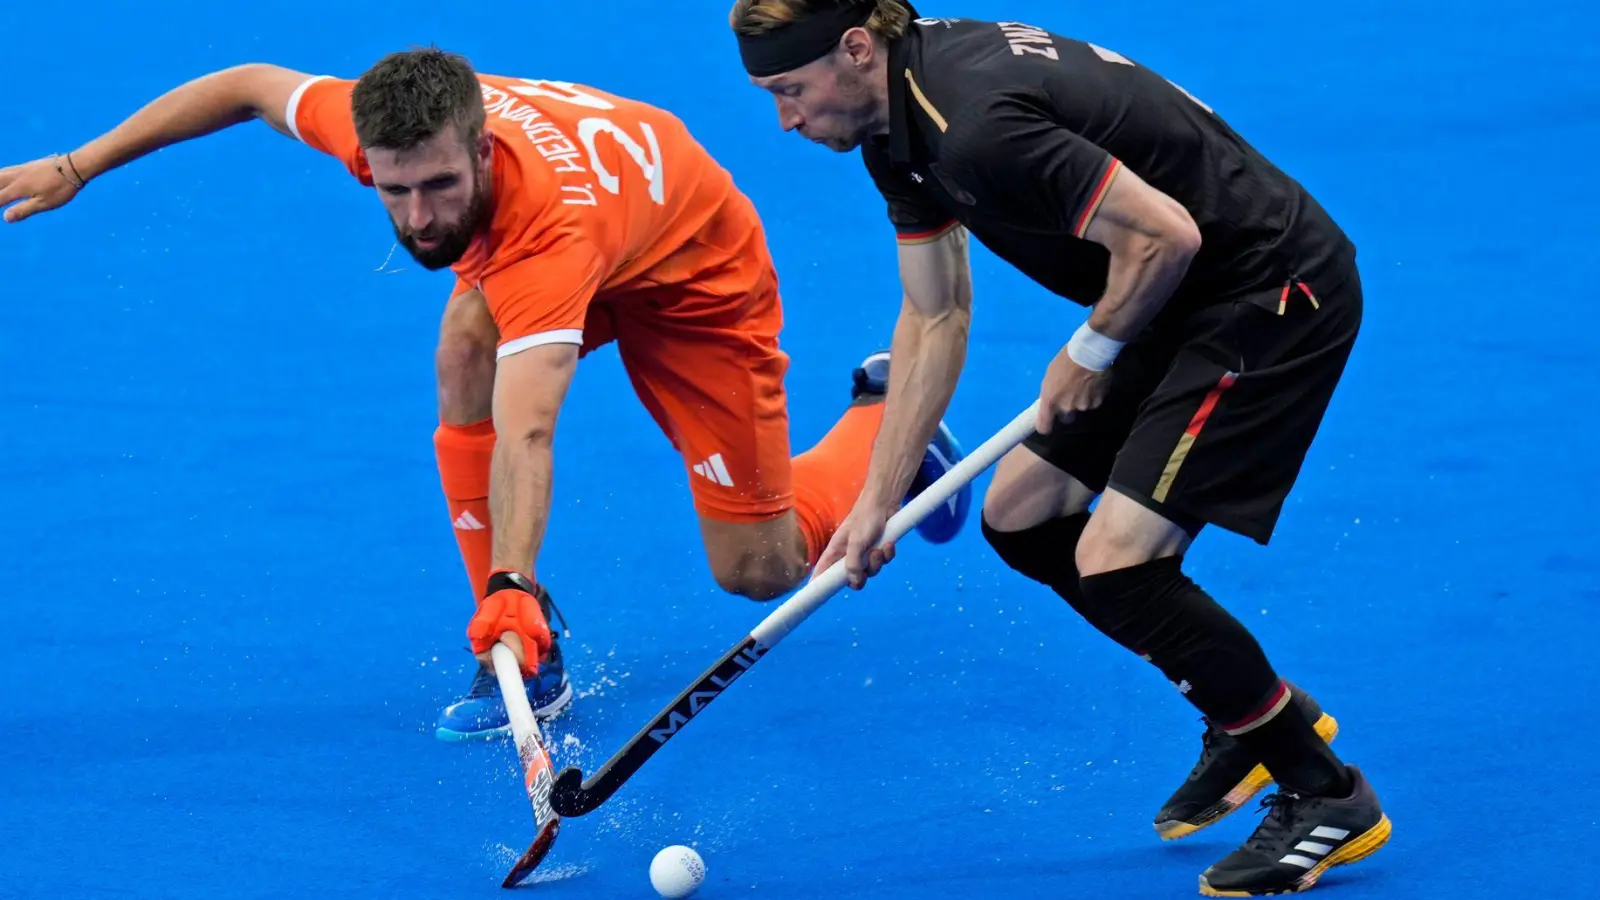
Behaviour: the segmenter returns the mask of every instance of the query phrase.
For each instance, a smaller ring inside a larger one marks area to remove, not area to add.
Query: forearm
[[[921,463],[924,452],[952,398],[964,364],[971,314],[967,305],[956,305],[930,316],[908,302],[903,307],[892,339],[889,387],[883,420],[874,446],[862,495],[864,500],[888,510],[901,502]]]
[[[1088,327],[1108,338],[1125,343],[1137,336],[1162,308],[1185,277],[1194,252],[1187,245],[1158,238],[1141,238],[1127,241],[1127,246],[1114,249],[1111,254],[1105,290],[1089,316]]]
[[[209,134],[252,119],[257,115],[246,87],[250,66],[241,66],[209,74],[181,85],[146,105],[113,129],[72,152],[73,163],[85,179],[91,179],[165,147]]]
[[[553,470],[553,447],[548,437],[536,434],[520,440],[503,438],[496,443],[491,465],[490,508],[493,529],[492,568],[512,570],[531,575],[549,516]]]

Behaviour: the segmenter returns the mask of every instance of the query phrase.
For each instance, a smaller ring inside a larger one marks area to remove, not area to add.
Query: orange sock
[[[794,459],[792,466],[797,518],[807,543],[808,562],[814,565],[844,518],[849,514],[863,486],[872,447],[882,421],[884,403],[850,407],[832,429],[812,448]]]
[[[491,461],[496,438],[492,418],[466,426],[440,425],[433,436],[441,483],[447,502],[454,532],[475,599],[482,601],[490,570],[492,551],[492,537],[488,499]]]

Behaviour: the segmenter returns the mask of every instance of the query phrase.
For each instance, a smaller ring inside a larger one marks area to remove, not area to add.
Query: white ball
[[[692,848],[681,845],[673,845],[659,851],[652,861],[649,872],[651,883],[658,893],[669,900],[679,900],[688,896],[698,889],[705,879],[706,867],[700,855]]]

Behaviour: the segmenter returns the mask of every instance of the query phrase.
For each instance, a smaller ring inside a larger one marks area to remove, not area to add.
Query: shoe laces
[[[1305,799],[1300,794],[1289,791],[1278,791],[1263,798],[1258,809],[1266,811],[1266,816],[1246,843],[1244,847],[1274,854],[1280,851],[1283,844],[1294,838],[1294,826],[1302,816]]]
[[[1199,759],[1190,774],[1190,780],[1194,780],[1202,773],[1221,750],[1221,746],[1227,736],[1222,730],[1218,728],[1205,717],[1201,717],[1199,721],[1206,725],[1201,737],[1202,743],[1202,751]]]
[[[499,696],[499,688],[497,676],[491,668],[480,664],[477,673],[467,695],[467,699],[480,699],[493,696]]]

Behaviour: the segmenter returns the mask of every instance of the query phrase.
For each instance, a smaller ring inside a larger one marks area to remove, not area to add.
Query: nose
[[[413,191],[407,199],[406,208],[407,227],[414,232],[424,231],[431,223],[434,217],[422,191]]]
[[[781,128],[786,132],[794,130],[804,124],[804,117],[789,97],[777,96],[776,101],[777,111]]]

